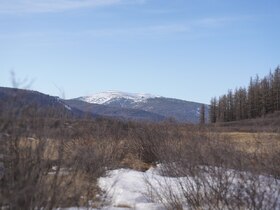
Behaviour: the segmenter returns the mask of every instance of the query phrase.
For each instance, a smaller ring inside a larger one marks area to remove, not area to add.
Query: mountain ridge
[[[84,101],[85,97],[81,97],[74,99],[64,100],[58,97],[45,94],[35,91],[21,89],[0,87],[0,108],[3,113],[12,110],[25,110],[31,107],[35,108],[36,112],[30,114],[44,117],[45,116],[61,117],[65,115],[79,118],[87,116],[98,117],[115,118],[123,120],[139,121],[160,122],[170,119],[182,123],[199,123],[199,111],[202,104],[178,99],[161,97],[149,94],[138,94],[119,92],[106,92],[108,98],[101,94],[101,100],[96,100],[100,103],[89,103]],[[207,106],[205,116],[208,117],[208,108]]]
[[[106,91],[104,92],[96,93],[89,96],[85,96],[74,99],[72,99],[72,103],[76,100],[82,101],[86,103],[93,104],[105,105],[113,108],[128,109],[133,109],[140,110],[148,112],[162,116],[166,119],[171,118],[179,122],[186,123],[199,123],[199,114],[202,103],[187,101],[180,99],[163,97],[150,94],[140,93],[130,93],[118,91]],[[208,105],[206,105],[206,113],[205,115],[208,119]]]

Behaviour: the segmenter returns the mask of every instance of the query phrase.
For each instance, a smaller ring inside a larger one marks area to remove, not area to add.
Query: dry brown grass
[[[280,135],[277,133],[273,133],[263,132],[259,133],[237,132],[221,132],[220,135],[225,139],[230,139],[233,143],[236,149],[243,152],[250,153],[258,153],[271,154],[276,153],[280,151]]]
[[[151,169],[152,164],[143,162],[143,161],[138,158],[134,155],[130,153],[131,154],[127,154],[123,160],[121,161],[121,165],[119,166],[124,167],[125,167],[140,171],[145,171],[149,169],[150,167]]]
[[[34,120],[33,124],[24,122],[14,123],[14,129],[7,131],[3,128],[2,132],[8,132],[12,135],[18,130],[18,126],[27,125],[32,127],[31,131],[24,127],[23,132],[14,136],[15,140],[19,135],[19,151],[31,160],[26,162],[26,167],[34,160],[46,167],[45,171],[59,163],[62,168],[68,169],[68,174],[60,174],[54,186],[44,182],[54,183],[54,175],[48,174],[40,184],[44,187],[51,192],[53,186],[57,187],[56,192],[60,194],[62,200],[56,201],[55,205],[60,206],[68,205],[87,206],[89,200],[94,200],[98,204],[97,194],[101,193],[97,186],[97,178],[104,175],[104,171],[120,167],[125,167],[143,171],[148,170],[154,163],[167,161],[174,162],[184,158],[186,166],[199,164],[206,165],[217,165],[246,170],[254,170],[259,166],[261,172],[279,174],[274,165],[267,169],[267,163],[273,162],[277,164],[278,156],[280,149],[279,134],[266,132],[226,132],[225,130],[194,126],[185,126],[173,124],[152,124],[124,122],[106,120],[96,121],[85,120],[59,121],[50,119],[44,126]],[[22,164],[22,171],[27,174],[28,170]],[[238,165],[235,161],[239,161],[243,164]],[[16,168],[11,173],[17,174]],[[14,194],[19,194],[16,188]],[[35,168],[31,164],[29,168]],[[253,167],[252,163],[258,165]]]

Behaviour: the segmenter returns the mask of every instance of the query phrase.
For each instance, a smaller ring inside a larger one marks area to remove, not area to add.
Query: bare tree
[[[204,125],[205,123],[205,106],[203,103],[200,108],[200,120],[199,118],[200,125]]]

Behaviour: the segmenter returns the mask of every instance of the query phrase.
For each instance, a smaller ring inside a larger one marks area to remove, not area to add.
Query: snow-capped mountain
[[[117,117],[121,116],[130,119],[134,119],[134,115],[138,120],[139,118],[150,121],[150,119],[162,120],[166,119],[171,118],[179,122],[183,122],[198,123],[199,119],[199,111],[202,104],[200,103],[186,101],[177,99],[169,98],[162,97],[149,94],[128,93],[115,91],[108,91],[104,92],[98,93],[88,96],[80,97],[76,99],[68,100],[69,105],[82,110],[86,108],[95,114]],[[208,110],[206,107],[206,118],[208,115]],[[139,112],[135,112],[136,109]]]
[[[152,94],[133,93],[129,93],[117,91],[106,91],[104,92],[96,93],[90,96],[86,96],[78,98],[80,100],[90,103],[100,104],[104,104],[104,105],[113,103],[114,101],[121,100],[125,100],[130,102],[131,103],[135,103],[144,102],[148,99],[151,98],[155,98],[160,96],[150,95]]]

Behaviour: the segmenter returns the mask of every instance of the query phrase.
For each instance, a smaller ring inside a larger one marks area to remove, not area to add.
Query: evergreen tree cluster
[[[220,122],[227,122],[254,118],[261,117],[269,113],[273,113],[276,111],[280,111],[280,65],[274,71],[269,73],[268,75],[261,79],[260,79],[258,75],[254,78],[251,78],[249,84],[247,88],[237,88],[233,91],[229,89],[228,93],[223,95],[218,98],[215,97],[211,99],[210,105],[209,118],[211,123]]]

